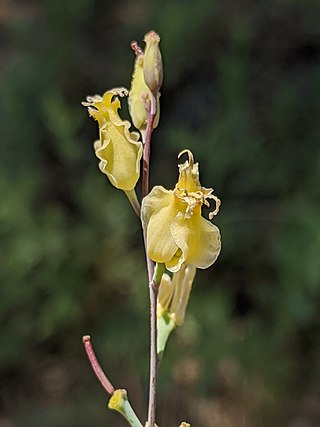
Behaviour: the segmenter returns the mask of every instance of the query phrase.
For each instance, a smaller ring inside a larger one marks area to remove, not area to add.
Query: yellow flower
[[[100,160],[99,166],[101,171],[106,174],[113,185],[117,188],[130,193],[135,187],[140,175],[140,163],[143,149],[137,132],[130,132],[129,129],[131,125],[129,121],[123,121],[118,114],[118,110],[121,106],[118,96],[122,97],[128,94],[127,90],[123,88],[118,88],[107,91],[102,97],[97,95],[92,97],[87,97],[87,102],[83,102],[84,106],[88,107],[89,115],[99,122],[99,139],[94,143],[94,147],[96,155]]]
[[[188,160],[183,164],[179,164],[179,179],[174,190],[167,190],[161,186],[156,186],[143,200],[141,208],[141,216],[143,228],[147,238],[147,253],[152,260],[158,263],[165,263],[167,269],[172,272],[178,271],[183,263],[189,264],[201,269],[207,268],[215,262],[221,250],[220,230],[209,221],[201,216],[202,204],[209,206],[208,199],[214,199],[217,208],[209,214],[209,220],[219,212],[220,200],[212,194],[213,190],[202,187],[199,180],[198,163],[194,163],[193,155],[188,149],[180,152],[179,157],[184,153],[188,153]]]
[[[157,316],[160,317],[166,312],[169,314],[176,326],[181,326],[184,320],[185,313],[191,290],[193,281],[196,273],[196,267],[189,265],[183,263],[179,271],[174,273],[172,278],[172,280],[168,274],[164,273],[162,277],[159,290],[157,310]]]

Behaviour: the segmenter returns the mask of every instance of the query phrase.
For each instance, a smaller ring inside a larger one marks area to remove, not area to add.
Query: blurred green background
[[[91,334],[101,362],[116,386],[127,388],[132,402],[143,419],[146,411],[148,371],[148,296],[140,227],[123,193],[114,189],[98,168],[92,145],[98,129],[80,103],[89,94],[101,93],[115,86],[129,86],[134,58],[129,41],[142,39],[147,30],[155,29],[161,36],[165,76],[161,99],[161,122],[154,135],[151,181],[173,189],[177,176],[177,152],[190,147],[200,165],[202,182],[205,187],[214,187],[223,207],[215,221],[221,230],[224,248],[214,267],[197,273],[185,324],[172,336],[160,371],[158,425],[176,427],[184,419],[196,427],[320,427],[320,341],[319,330],[320,276],[320,148],[320,2],[316,0],[233,1],[203,0],[137,0],[67,0],[19,1],[1,0],[0,5],[0,236],[1,267],[0,310],[1,334],[0,357],[0,427],[83,427],[124,426],[126,421],[106,409],[107,398],[90,370],[82,347],[81,335]]]

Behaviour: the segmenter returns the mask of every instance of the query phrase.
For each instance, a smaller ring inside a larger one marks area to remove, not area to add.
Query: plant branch
[[[87,335],[82,338],[88,358],[92,368],[94,372],[101,384],[104,389],[108,394],[113,395],[115,389],[114,387],[108,379],[105,374],[101,367],[100,363],[98,361],[92,346],[91,339],[91,337]]]
[[[148,419],[148,427],[154,427],[155,423],[156,411],[156,392],[158,376],[158,368],[157,345],[157,314],[156,316],[157,305],[158,287],[155,287],[153,281],[149,285],[150,309],[150,367],[149,390]]]
[[[149,173],[150,165],[151,143],[151,138],[153,130],[153,124],[155,119],[156,113],[156,99],[152,93],[151,95],[151,104],[150,108],[148,112],[147,126],[144,144],[143,161],[143,166],[142,189],[142,196],[145,197],[149,192]]]
[[[150,305],[150,366],[149,389],[148,418],[148,427],[154,427],[155,423],[156,409],[156,392],[158,368],[157,345],[157,303],[158,287],[154,281],[154,265],[147,253],[147,237],[145,232],[144,234],[144,244],[145,248],[148,274]],[[150,165],[151,143],[151,138],[153,130],[153,125],[156,113],[156,99],[152,93],[151,95],[151,104],[148,113],[147,127],[145,136],[143,158],[142,196],[145,197],[149,192],[149,173]]]

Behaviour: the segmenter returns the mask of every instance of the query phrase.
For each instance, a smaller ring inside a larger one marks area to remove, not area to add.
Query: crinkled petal
[[[170,225],[174,220],[176,215],[175,200],[173,193],[173,191],[169,191],[160,186],[156,186],[152,190],[142,201],[141,214],[142,225],[147,237],[147,252],[149,257],[154,261],[160,263],[166,263],[171,261],[178,249],[178,248],[170,232]]]
[[[100,128],[109,120],[109,108],[113,97],[118,96],[123,97],[128,95],[128,92],[126,88],[121,87],[119,88],[115,88],[105,92],[103,96],[97,95],[91,96],[87,96],[86,101],[81,104],[88,108],[88,111],[90,116],[97,120]],[[120,102],[117,97],[113,102],[114,107],[120,108]]]
[[[140,162],[142,155],[142,147],[141,143],[136,141],[137,138],[135,133],[131,133],[126,129],[131,126],[129,122],[124,121],[121,126],[116,126],[113,122],[108,122],[104,128],[100,132],[100,140],[95,142],[94,147],[97,156],[100,160],[99,166],[102,172],[106,174],[115,187],[127,191],[133,190],[140,176]]]
[[[117,111],[120,107],[120,102],[118,98],[113,99],[114,95],[124,96],[127,92],[123,89],[114,89],[105,93],[103,98],[98,97],[88,98],[88,103],[84,104],[89,107],[90,114],[99,122],[100,132],[100,139],[94,143],[94,148],[97,156],[100,160],[99,166],[102,172],[106,174],[114,186],[125,191],[129,191],[133,190],[140,176],[140,162],[143,150],[138,133],[128,131],[131,125],[130,122],[122,120],[119,116]]]
[[[198,211],[190,218],[185,219],[183,216],[177,216],[171,226],[171,233],[175,242],[182,252],[182,257],[186,263],[201,269],[205,269],[214,263],[218,256],[221,249],[221,242],[219,229],[213,224],[202,217],[200,211]]]

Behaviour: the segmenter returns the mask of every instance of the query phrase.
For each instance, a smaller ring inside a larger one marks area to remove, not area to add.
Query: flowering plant
[[[214,200],[215,208],[209,215],[210,221],[218,213],[221,202],[213,193],[213,189],[202,187],[199,177],[199,168],[190,150],[186,149],[181,152],[178,158],[187,153],[188,159],[179,166],[179,179],[173,190],[167,190],[161,186],[156,186],[149,192],[149,171],[152,133],[159,123],[160,111],[160,90],[163,78],[162,60],[159,47],[160,37],[152,30],[144,38],[146,45],[144,52],[135,41],[130,44],[136,56],[130,91],[120,88],[108,90],[102,97],[97,95],[87,98],[83,105],[87,107],[90,115],[99,123],[99,138],[94,144],[95,153],[100,161],[99,168],[108,178],[113,186],[125,192],[135,212],[141,220],[146,254],[150,303],[150,377],[147,427],[154,427],[156,414],[156,392],[158,368],[164,353],[167,340],[172,330],[183,323],[192,285],[197,269],[206,269],[215,262],[220,252],[221,244],[219,229],[202,215],[202,205],[210,207],[209,200]],[[84,336],[83,340],[88,357],[94,371],[106,391],[110,395],[109,408],[117,411],[123,415],[132,427],[142,427],[142,423],[138,418],[129,402],[126,390],[114,388],[103,371],[94,353],[90,336]],[[137,131],[132,131],[130,122],[121,118],[118,111],[121,106],[120,98],[128,97],[129,109],[132,122]],[[142,202],[138,200],[135,190],[142,170]],[[186,427],[190,425],[183,422],[180,427]]]

